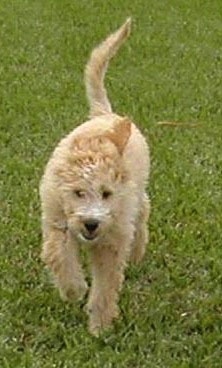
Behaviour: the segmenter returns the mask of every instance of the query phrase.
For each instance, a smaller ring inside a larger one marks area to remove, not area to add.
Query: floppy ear
[[[113,129],[106,134],[107,138],[108,138],[114,143],[118,150],[120,154],[122,154],[131,134],[131,124],[130,120],[126,117],[122,118],[120,118],[114,122]]]

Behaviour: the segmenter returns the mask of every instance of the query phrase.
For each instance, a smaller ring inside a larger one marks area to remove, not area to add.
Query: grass
[[[144,1],[114,0],[110,1],[34,0],[0,1],[0,140],[1,144],[0,207],[1,220],[0,297],[1,301],[0,322],[0,367],[5,368],[67,368],[72,367],[177,368],[221,368],[222,346],[221,258],[222,204],[221,148],[222,144],[222,91],[221,87],[222,73],[222,4],[220,0],[194,2],[189,0]],[[39,257],[41,240],[38,183],[50,153],[58,141],[78,123],[86,118],[88,112],[83,82],[83,69],[91,48],[129,15],[133,16],[134,24],[132,36],[111,65],[107,79],[110,96],[117,112],[131,115],[149,137],[152,159],[152,172],[149,190],[152,200],[151,237],[145,260],[138,268],[128,268],[120,303],[122,316],[113,329],[97,340],[87,333],[85,315],[81,307],[67,305],[61,302],[56,291],[52,288]],[[161,120],[201,123],[197,128],[160,127],[156,123]]]

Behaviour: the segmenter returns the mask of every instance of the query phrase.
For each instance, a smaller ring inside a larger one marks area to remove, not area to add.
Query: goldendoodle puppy
[[[90,332],[96,335],[103,329],[109,326],[114,318],[118,317],[118,297],[124,278],[124,270],[128,261],[138,262],[142,259],[148,239],[147,221],[149,214],[149,202],[145,190],[147,184],[149,171],[149,153],[147,143],[139,130],[128,117],[121,117],[113,112],[105,90],[103,80],[109,60],[113,57],[130,32],[130,18],[119,29],[93,50],[85,71],[85,79],[87,94],[90,106],[90,119],[79,126],[61,141],[53,153],[47,165],[41,182],[40,191],[42,206],[43,245],[42,258],[53,274],[56,285],[59,289],[61,297],[65,300],[82,298],[87,291],[87,287],[79,257],[79,251],[82,246],[88,248],[91,264],[92,282],[87,305]]]

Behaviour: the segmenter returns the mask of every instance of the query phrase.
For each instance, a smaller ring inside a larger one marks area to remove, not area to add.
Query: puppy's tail
[[[89,60],[86,66],[85,73],[85,81],[87,96],[89,102],[90,108],[90,117],[96,116],[112,112],[112,110],[104,85],[104,78],[108,65],[109,61],[116,53],[121,45],[130,34],[131,23],[131,19],[129,17],[124,24],[115,32],[109,36],[98,46],[93,50]]]

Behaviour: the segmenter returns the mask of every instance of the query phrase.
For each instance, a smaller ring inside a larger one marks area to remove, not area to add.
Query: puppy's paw
[[[87,292],[88,288],[88,286],[86,282],[84,280],[82,283],[74,284],[75,283],[65,286],[67,287],[59,288],[59,290],[60,296],[63,301],[78,301],[82,300]]]
[[[93,335],[97,337],[105,330],[111,326],[113,321],[118,318],[119,313],[118,306],[114,303],[107,305],[107,303],[103,303],[103,301],[99,300],[101,301],[95,301],[88,303],[87,308],[87,312],[89,316],[89,332]]]

